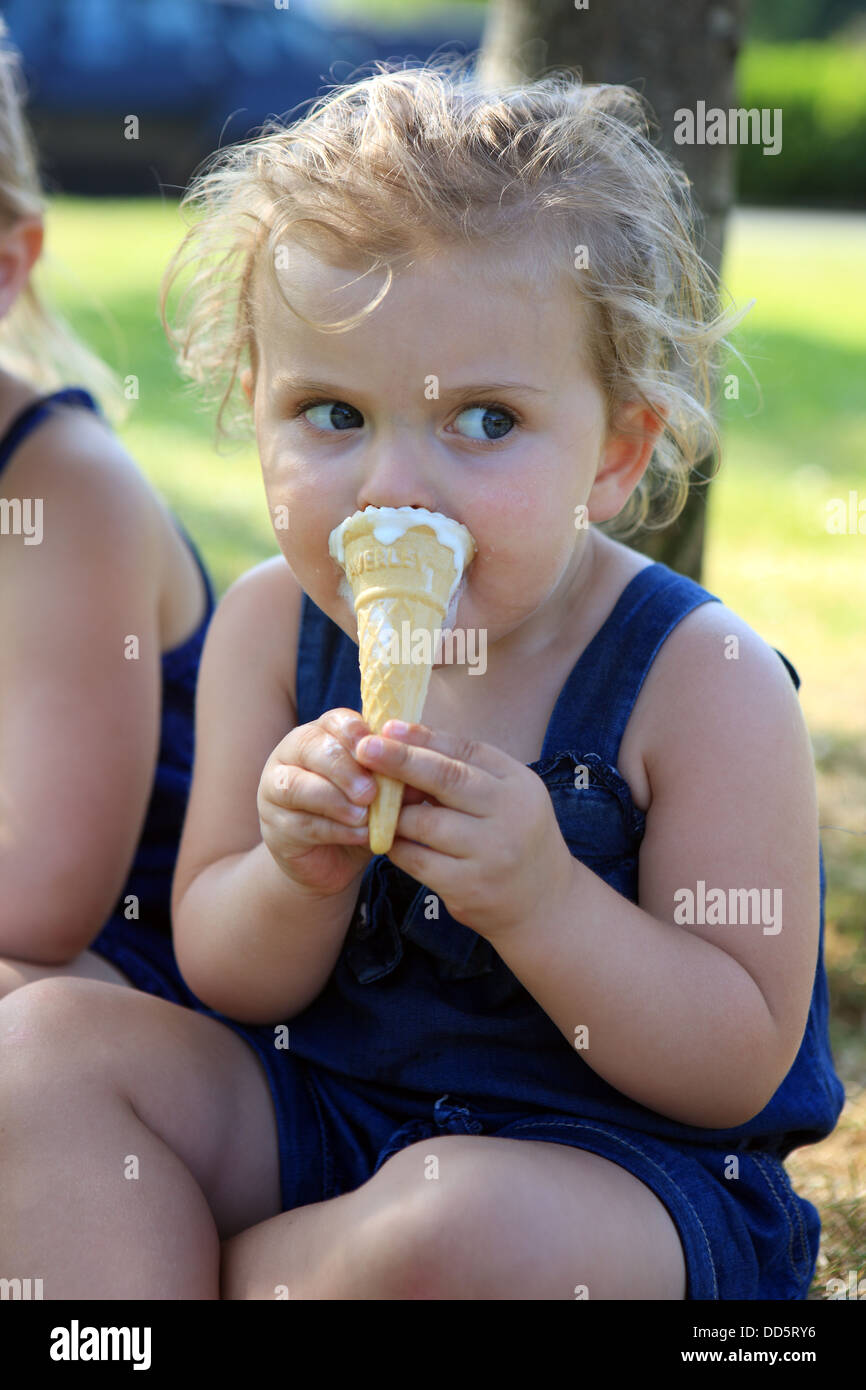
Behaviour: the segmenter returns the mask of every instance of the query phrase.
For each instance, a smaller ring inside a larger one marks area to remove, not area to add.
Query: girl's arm
[[[819,927],[819,836],[814,767],[809,737],[792,682],[777,654],[734,614],[717,604],[706,604],[683,620],[663,647],[639,698],[646,735],[644,758],[652,792],[639,866],[639,906],[630,902],[574,858],[553,909],[495,939],[495,949],[590,1067],[621,1092],[658,1113],[697,1127],[726,1128],[745,1123],[767,1105],[796,1057],[805,1030],[815,973]],[[739,924],[675,923],[682,890],[691,890],[699,916],[699,880],[709,890],[740,890]],[[739,637],[739,658],[724,658],[727,635]],[[744,893],[759,888],[762,911]]]
[[[188,987],[208,1006],[244,1022],[263,1024],[286,1019],[301,1011],[321,991],[336,962],[357,900],[358,882],[354,879],[342,893],[324,898],[296,887],[276,864],[262,839],[256,796],[264,766],[275,748],[297,724],[294,696],[295,669],[302,591],[281,555],[244,574],[223,596],[208,632],[199,673],[196,709],[196,746],[193,782],[173,883],[172,904],[175,956]]]
[[[149,486],[103,423],[80,412],[60,411],[23,442],[3,474],[3,495],[42,502],[42,540],[26,545],[23,536],[0,535],[0,954],[26,961],[60,966],[74,959],[99,933],[126,881],[146,813],[157,753],[160,692],[158,513]],[[139,659],[124,659],[127,636],[138,637]]]

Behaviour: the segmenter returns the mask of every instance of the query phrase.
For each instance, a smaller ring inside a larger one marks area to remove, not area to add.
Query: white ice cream
[[[363,519],[367,521],[372,517],[376,518],[372,534],[383,545],[391,544],[411,528],[425,526],[433,530],[440,544],[451,549],[454,555],[456,571],[449,594],[449,611],[453,608],[451,601],[468,565],[475,553],[475,543],[467,528],[442,514],[407,506],[397,508],[369,506],[362,511],[358,511],[339,524],[329,535],[329,553],[345,569],[345,536]]]

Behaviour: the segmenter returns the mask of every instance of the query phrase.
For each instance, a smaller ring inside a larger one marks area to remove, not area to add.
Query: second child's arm
[[[43,507],[43,533],[35,545],[16,535],[0,536],[0,957],[54,968],[72,963],[100,933],[128,877],[147,812],[159,742],[161,664],[158,616],[161,572],[159,518],[156,500],[143,476],[102,421],[84,410],[61,408],[21,443],[2,478],[5,496],[38,499]],[[128,659],[130,634],[138,637],[138,659]]]
[[[187,984],[206,1005],[241,1021],[262,1024],[284,1020],[301,1011],[321,991],[336,962],[356,903],[361,873],[370,856],[363,834],[354,838],[347,822],[343,845],[351,845],[357,871],[345,871],[333,892],[306,886],[280,866],[262,836],[260,783],[276,749],[297,724],[294,702],[294,671],[302,592],[280,556],[245,574],[224,596],[211,623],[200,667],[197,690],[195,767],[188,809],[174,877],[172,900],[174,943],[178,964]],[[354,726],[349,711],[328,714],[334,727],[333,752],[339,758],[338,744]],[[278,831],[281,812],[271,810]],[[334,789],[333,801],[338,807],[342,795]]]

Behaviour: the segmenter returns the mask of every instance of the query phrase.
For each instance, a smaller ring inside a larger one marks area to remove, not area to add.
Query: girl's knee
[[[408,1299],[448,1297],[440,1291],[453,1285],[482,1249],[489,1248],[505,1206],[498,1205],[499,1192],[485,1178],[476,1143],[461,1136],[441,1136],[409,1145],[388,1159],[377,1173],[356,1195],[365,1190],[366,1219],[357,1223],[361,1242],[356,1255],[378,1297]]]

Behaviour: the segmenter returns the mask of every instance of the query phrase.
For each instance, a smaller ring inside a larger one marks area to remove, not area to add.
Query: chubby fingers
[[[381,735],[361,737],[355,749],[355,756],[359,762],[378,773],[391,777],[434,797],[441,805],[479,816],[490,814],[491,778],[497,781],[503,777],[502,755],[489,745],[431,729],[419,724],[404,725],[397,721],[387,721]]]
[[[369,732],[368,727],[356,712],[345,709],[326,711],[318,720],[293,729],[275,751],[266,770],[265,791],[272,803],[288,810],[303,811],[354,825],[366,820],[366,810],[376,795],[376,783],[369,771],[355,760],[353,748],[360,737]]]

